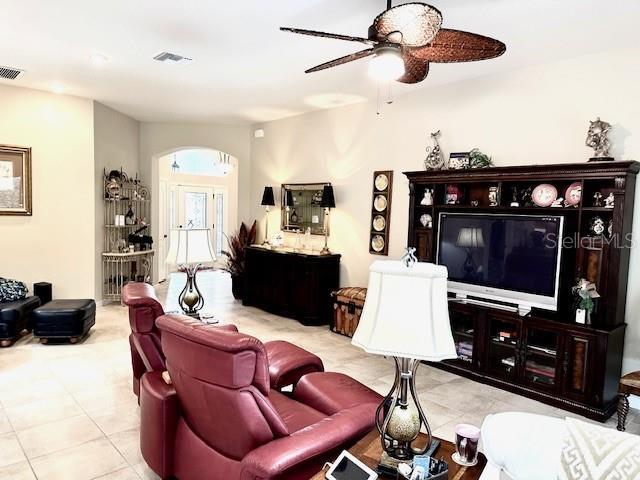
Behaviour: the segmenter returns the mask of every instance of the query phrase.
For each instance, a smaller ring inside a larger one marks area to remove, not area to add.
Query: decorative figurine
[[[563,207],[563,203],[564,199],[561,197],[557,198],[551,205],[552,208],[559,208]]]
[[[519,207],[520,205],[518,201],[518,191],[517,187],[513,186],[512,189],[512,201],[510,204],[511,207]]]
[[[600,216],[596,216],[591,219],[589,226],[589,231],[592,236],[599,237],[603,235],[606,229],[604,220]]]
[[[533,187],[529,186],[521,193],[521,197],[522,203],[524,207],[533,207],[534,205],[532,197]]]
[[[490,207],[494,207],[498,206],[500,202],[499,195],[499,187],[497,186],[493,186],[489,187],[488,199]]]
[[[608,123],[603,121],[598,117],[596,121],[590,121],[590,124],[585,144],[587,146],[594,149],[594,157],[590,158],[589,161],[612,161],[615,159],[610,156],[610,149],[611,145],[608,136],[612,126]]]
[[[423,227],[431,229],[432,227],[432,216],[429,214],[423,214],[420,218],[420,223],[421,223]]]
[[[444,168],[445,162],[438,140],[441,133],[439,129],[437,132],[430,133],[430,135],[434,143],[433,147],[426,147],[427,156],[424,162],[425,170],[440,170]]]
[[[474,207],[478,207],[479,205],[479,201],[477,200],[471,200],[470,204]]]
[[[575,297],[574,305],[576,309],[576,323],[587,324],[591,324],[591,315],[595,307],[594,300],[600,297],[594,284],[583,278],[578,281],[577,285],[572,288],[572,292]]]
[[[607,234],[610,239],[613,237],[613,219],[610,219],[608,223],[607,230]]]
[[[446,204],[460,204],[463,198],[463,194],[462,191],[458,185],[454,184],[448,184],[446,190]]]
[[[433,190],[431,189],[425,189],[424,193],[423,198],[420,203],[421,205],[426,206],[432,206],[433,204]]]
[[[615,198],[613,193],[609,193],[609,194],[605,200],[605,208],[608,208],[613,209],[615,205]]]
[[[597,192],[593,195],[594,201],[593,206],[596,207],[602,207],[602,200],[603,196],[601,192]]]

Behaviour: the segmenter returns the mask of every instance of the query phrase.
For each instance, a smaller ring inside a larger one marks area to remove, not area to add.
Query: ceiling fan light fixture
[[[379,81],[392,81],[401,78],[405,73],[405,65],[399,47],[384,46],[378,48],[374,57],[371,59],[368,70],[369,76]]]

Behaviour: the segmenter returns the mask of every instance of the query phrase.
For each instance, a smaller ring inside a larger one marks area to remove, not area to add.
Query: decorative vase
[[[232,291],[233,297],[237,300],[242,300],[244,295],[244,275],[231,275],[232,283]]]

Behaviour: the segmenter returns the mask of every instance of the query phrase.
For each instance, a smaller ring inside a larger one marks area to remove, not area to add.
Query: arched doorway
[[[226,245],[225,235],[238,223],[238,171],[236,158],[215,149],[186,147],[160,156],[158,160],[158,246],[158,281],[164,281],[169,273],[164,261],[169,248],[170,237],[169,232],[171,228],[211,228],[211,242],[218,258]]]

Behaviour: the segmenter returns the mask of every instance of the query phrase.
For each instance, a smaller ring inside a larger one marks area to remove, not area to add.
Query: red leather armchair
[[[145,372],[162,371],[166,370],[164,354],[161,343],[161,331],[157,328],[155,323],[156,319],[164,314],[164,310],[158,299],[152,286],[146,283],[133,282],[122,286],[122,302],[129,307],[129,320],[132,332],[129,337],[131,352],[133,375],[133,391],[138,397],[140,389],[140,379]],[[320,358],[313,354],[288,342],[282,341],[272,341],[265,344],[270,366],[270,380],[273,387],[279,389],[295,383],[303,376],[308,373],[324,371],[324,367]],[[215,327],[236,332],[238,328],[230,324],[223,324]]]
[[[375,423],[375,411],[382,397],[344,374],[319,372],[307,374],[299,381],[291,397],[271,388],[266,347],[257,339],[244,334],[216,329],[181,316],[165,315],[157,320],[172,385],[165,384],[159,372],[145,373],[141,383],[141,451],[148,465],[162,478],[176,477],[182,480],[226,479],[231,480],[246,480],[307,479],[322,467],[323,463],[335,457],[340,450],[350,446],[372,429]]]

